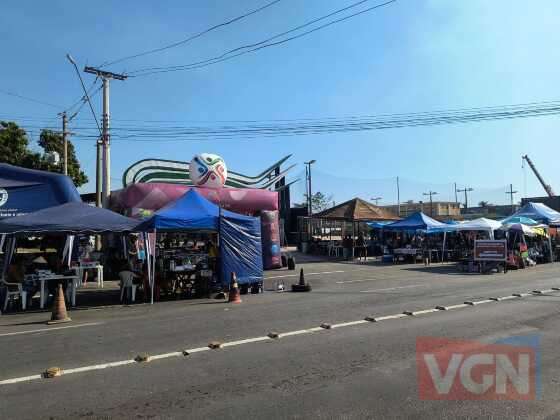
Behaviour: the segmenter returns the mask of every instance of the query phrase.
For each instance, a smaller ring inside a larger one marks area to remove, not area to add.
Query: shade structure
[[[526,225],[521,223],[513,223],[511,224],[503,225],[501,230],[503,230],[521,233],[528,236],[548,236],[545,230],[541,227],[539,227],[543,225],[538,225],[537,227],[533,226]]]
[[[21,216],[11,217],[0,220],[0,234],[14,235],[23,234],[54,234],[58,233],[69,234],[89,234],[139,232],[138,221],[121,215],[112,211],[91,206],[81,202],[71,202],[51,207]]]
[[[530,202],[522,207],[511,216],[520,217],[526,217],[534,220],[540,223],[556,226],[560,226],[560,213],[554,210],[542,203]]]
[[[220,253],[222,268],[222,282],[227,283],[232,272],[235,272],[239,283],[252,283],[263,280],[263,270],[260,219],[223,210],[205,198],[195,190],[191,189],[178,199],[158,211],[151,217],[139,225],[140,230],[162,232],[204,230],[215,231],[219,233],[220,243]]]
[[[367,226],[373,229],[382,229],[389,224],[393,222],[387,221],[379,221],[377,222],[366,222]]]
[[[502,222],[491,219],[485,218],[478,218],[462,223],[451,225],[447,228],[447,231],[485,231],[489,233],[492,238],[493,235],[493,231],[498,229],[502,227]]]
[[[386,230],[401,231],[415,231],[420,230],[425,231],[429,233],[436,230],[441,232],[447,227],[452,226],[438,221],[432,218],[421,212],[416,212],[404,219],[387,225],[383,228]]]
[[[528,226],[534,226],[540,224],[537,221],[528,217],[520,216],[511,216],[509,217],[501,220],[502,225],[518,224],[522,224]]]
[[[313,215],[314,218],[329,220],[360,221],[393,221],[400,220],[400,218],[389,212],[389,211],[359,198],[355,198],[348,201]]]

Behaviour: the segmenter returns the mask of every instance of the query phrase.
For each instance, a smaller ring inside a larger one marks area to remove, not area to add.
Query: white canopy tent
[[[442,251],[442,257],[441,259],[443,264],[447,235],[448,232],[471,231],[483,231],[488,233],[490,239],[494,239],[494,230],[500,229],[502,226],[502,222],[491,219],[483,218],[479,218],[469,221],[461,222],[456,224],[452,224],[442,229],[444,233],[444,237]]]
[[[500,229],[502,226],[502,222],[491,219],[483,218],[479,218],[473,220],[464,222],[446,227],[446,231],[483,231],[488,232],[490,239],[494,239],[494,230]]]

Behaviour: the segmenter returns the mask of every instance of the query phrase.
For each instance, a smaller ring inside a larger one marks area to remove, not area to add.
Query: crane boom
[[[526,160],[530,167],[541,184],[548,195],[550,197],[554,197],[555,195],[550,185],[546,184],[546,183],[538,171],[533,163],[528,156],[529,155],[524,155],[523,154],[522,159]]]

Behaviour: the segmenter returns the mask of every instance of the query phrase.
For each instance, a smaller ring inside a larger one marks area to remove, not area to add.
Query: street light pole
[[[511,203],[511,209],[512,215],[514,212],[514,197],[513,199],[514,194],[518,193],[518,191],[514,191],[513,189],[513,185],[511,184],[510,183],[510,187],[509,191],[506,191],[506,194],[510,195]]]
[[[312,193],[311,172],[311,165],[317,162],[315,161],[317,160],[312,160],[304,163],[306,165],[307,187],[308,215],[311,216],[312,212]]]
[[[467,193],[473,191],[475,189],[466,187],[467,188],[461,189],[456,189],[456,192],[464,192],[465,198],[465,209],[469,208],[468,207],[468,200]]]
[[[68,120],[66,112],[62,112],[62,124],[63,132],[62,130],[63,142],[63,173],[64,175],[68,175],[68,137],[67,126]]]
[[[433,195],[439,194],[437,192],[433,191],[430,190],[428,193],[423,193],[424,196],[429,196],[430,202],[430,217],[433,217],[433,201],[432,199]]]

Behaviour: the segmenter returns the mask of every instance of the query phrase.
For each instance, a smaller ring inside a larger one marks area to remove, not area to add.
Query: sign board
[[[474,261],[507,261],[507,244],[506,240],[475,240],[474,247]]]

